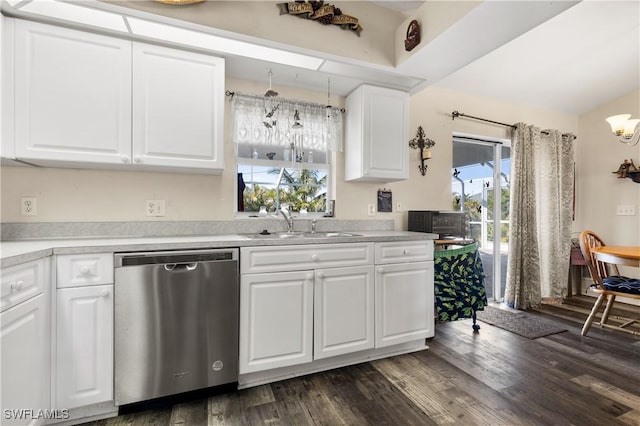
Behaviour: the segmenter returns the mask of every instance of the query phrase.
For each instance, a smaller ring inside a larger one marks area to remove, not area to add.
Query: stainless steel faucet
[[[290,233],[294,232],[294,221],[293,217],[291,213],[287,208],[283,207],[281,207],[280,212],[286,220],[288,229],[287,232],[291,232]]]

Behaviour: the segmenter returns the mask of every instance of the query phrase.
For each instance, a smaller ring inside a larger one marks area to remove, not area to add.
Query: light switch
[[[617,205],[616,214],[616,215],[621,216],[635,216],[636,214],[636,209],[635,205]]]

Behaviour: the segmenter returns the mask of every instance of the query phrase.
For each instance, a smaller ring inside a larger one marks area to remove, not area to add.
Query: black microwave
[[[467,216],[465,212],[442,211],[408,211],[408,231],[431,233],[439,234],[439,238],[454,237],[459,237],[464,238],[467,234]]]

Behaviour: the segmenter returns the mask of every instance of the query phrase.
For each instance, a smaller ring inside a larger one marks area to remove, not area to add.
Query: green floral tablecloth
[[[434,254],[435,271],[435,296],[437,316],[439,321],[451,321],[466,318],[473,318],[475,327],[475,312],[484,308],[488,302],[484,285],[485,279],[483,267],[478,250],[478,244],[474,243],[461,248],[448,250],[436,250]]]

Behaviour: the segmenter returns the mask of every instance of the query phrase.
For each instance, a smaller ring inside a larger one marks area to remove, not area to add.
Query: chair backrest
[[[581,233],[579,241],[581,251],[588,267],[593,282],[603,289],[602,279],[609,276],[609,269],[606,263],[597,260],[594,253],[592,251],[593,248],[604,246],[606,245],[600,237],[593,231],[586,230]],[[619,273],[616,265],[609,265],[615,276],[620,274]]]

